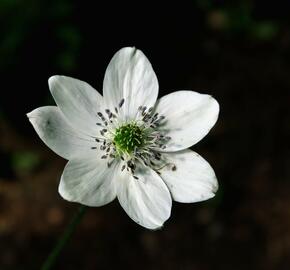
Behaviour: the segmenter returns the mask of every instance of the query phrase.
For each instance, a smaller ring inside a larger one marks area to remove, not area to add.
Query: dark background
[[[57,187],[65,162],[42,143],[28,121],[25,114],[36,107],[54,104],[49,92],[47,80],[51,75],[61,74],[78,78],[88,82],[101,92],[105,68],[115,52],[125,46],[135,46],[143,51],[152,63],[160,83],[160,96],[173,91],[189,89],[213,95],[219,101],[221,109],[219,120],[208,136],[193,148],[210,162],[218,177],[220,188],[216,197],[206,202],[191,204],[174,203],[171,217],[160,231],[150,231],[138,226],[129,218],[116,201],[104,207],[89,209],[69,244],[62,253],[55,269],[196,269],[201,270],[290,269],[290,169],[289,165],[290,105],[290,32],[289,1],[198,1],[166,3],[162,6],[144,1],[127,5],[108,2],[97,5],[91,2],[19,0],[0,0],[0,62],[1,86],[0,109],[0,269],[38,269],[77,208],[77,204],[66,202],[58,195]]]

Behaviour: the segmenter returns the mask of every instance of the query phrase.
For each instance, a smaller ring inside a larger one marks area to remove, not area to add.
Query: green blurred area
[[[38,38],[34,36],[37,28],[40,32],[41,24],[51,25],[51,29],[43,29],[43,31],[49,31],[50,38],[59,43],[58,52],[51,61],[53,61],[56,67],[65,72],[70,72],[76,69],[77,61],[81,47],[82,35],[80,30],[80,26],[74,23],[72,19],[76,10],[74,2],[65,0],[56,1],[20,0],[0,0],[0,31],[1,35],[0,52],[0,69],[4,69],[10,66],[17,65],[17,54],[21,53],[21,48],[25,43],[29,43]],[[253,11],[255,6],[254,1],[207,1],[193,1],[192,9],[198,9],[203,18],[203,22],[208,28],[208,30],[218,30],[221,35],[244,35],[257,41],[271,40],[278,34],[280,21],[263,18],[255,18]]]
[[[12,154],[12,162],[14,169],[18,174],[30,172],[34,170],[40,162],[40,157],[36,153],[30,152],[16,152]]]
[[[17,55],[21,54],[23,47],[37,41],[37,35],[39,31],[48,31],[48,34],[59,43],[60,47],[58,53],[52,61],[55,61],[55,65],[67,72],[71,71],[76,66],[75,59],[80,47],[80,33],[78,27],[69,22],[73,11],[72,6],[73,2],[64,0],[58,1],[47,1],[29,0],[25,1],[21,0],[15,1],[8,1],[0,0],[0,31],[1,35],[0,52],[0,56],[1,60],[0,65],[0,70],[17,64]],[[41,29],[44,25],[49,28]]]

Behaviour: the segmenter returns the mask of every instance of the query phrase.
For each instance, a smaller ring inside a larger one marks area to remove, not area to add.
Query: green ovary
[[[115,130],[115,135],[113,140],[116,147],[119,152],[126,152],[129,154],[136,148],[141,147],[144,143],[144,135],[142,130],[137,124],[133,123],[129,123],[120,127]]]

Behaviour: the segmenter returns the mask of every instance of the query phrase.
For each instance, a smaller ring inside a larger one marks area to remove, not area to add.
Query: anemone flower
[[[157,99],[159,87],[156,75],[148,59],[139,49],[126,47],[120,50],[114,55],[107,68],[103,84],[103,97],[87,83],[80,80],[64,76],[53,76],[49,78],[49,88],[57,106],[47,106],[38,108],[27,114],[29,119],[37,133],[46,145],[59,155],[68,160],[61,177],[59,188],[60,195],[67,200],[89,206],[102,206],[111,202],[116,198],[131,219],[146,228],[155,229],[161,227],[171,214],[172,200],[184,203],[199,202],[213,197],[218,188],[218,184],[214,171],[206,160],[188,148],[200,141],[209,131],[217,121],[220,106],[212,96],[191,91],[177,91]]]

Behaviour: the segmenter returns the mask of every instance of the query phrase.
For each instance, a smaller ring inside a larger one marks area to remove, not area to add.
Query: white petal
[[[209,163],[196,153],[192,151],[187,149],[179,152],[171,153],[163,153],[162,156],[166,159],[168,163],[173,163],[160,170],[161,174],[161,178],[165,181],[171,193],[172,197],[175,201],[186,203],[196,202],[206,200],[213,197],[218,188],[218,183],[214,172]],[[172,170],[172,164],[176,165],[176,170]]]
[[[149,229],[155,229],[160,228],[163,224],[170,216],[172,201],[169,191],[165,184],[155,171],[148,168],[143,167],[136,170],[135,175],[140,179],[135,179],[125,171],[122,173],[122,177],[120,180],[117,193],[118,199],[121,205],[130,217],[138,224]]]
[[[65,167],[59,186],[59,194],[65,199],[69,201],[78,202],[85,205],[92,206],[101,206],[113,201],[116,196],[116,179],[117,175],[116,173],[119,165],[116,161],[108,168],[106,160],[98,158],[91,159],[93,158],[70,160]]]
[[[29,120],[32,124],[37,133],[44,143],[56,153],[66,159],[70,159],[76,157],[90,154],[90,150],[92,153],[91,147],[95,146],[95,143],[92,138],[80,132],[72,127],[67,121],[58,107],[54,106],[47,106],[38,108],[27,114]]]
[[[49,87],[53,97],[54,97],[56,103],[64,115],[71,124],[76,128],[81,130],[81,131],[90,135],[96,135],[99,129],[96,124],[99,120],[97,113],[101,108],[102,102],[102,97],[95,89],[85,82],[72,78],[64,76],[53,76],[49,78]]]
[[[124,97],[125,101],[121,109],[121,114],[125,120],[130,120],[135,119],[139,106],[147,106],[147,108],[154,106],[158,95],[158,80],[149,61],[143,53],[135,48],[131,48],[127,47],[120,50],[114,55],[107,68],[105,75],[103,86],[103,93],[106,105],[106,106],[112,110],[117,107],[119,103]]]
[[[191,91],[177,91],[163,97],[157,101],[156,110],[160,115],[164,115],[166,117],[164,126],[159,129],[166,131],[166,136],[172,137],[164,151],[167,152],[182,150],[187,148],[195,144],[203,138],[210,130],[216,122],[219,114],[219,105],[215,99],[211,96]]]

